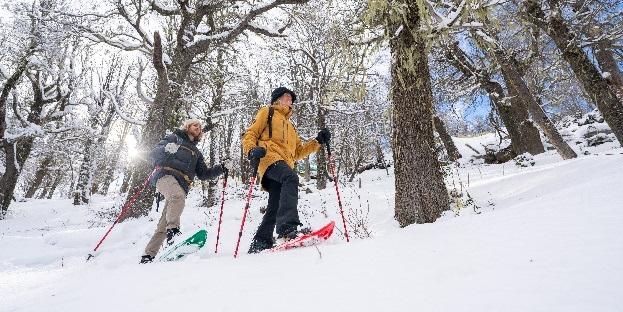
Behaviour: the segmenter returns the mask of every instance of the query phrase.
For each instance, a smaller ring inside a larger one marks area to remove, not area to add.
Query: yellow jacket
[[[294,168],[295,161],[302,159],[319,150],[321,146],[316,140],[311,140],[303,144],[300,137],[289,118],[292,114],[292,110],[286,107],[279,105],[273,105],[274,111],[272,119],[272,138],[269,138],[268,120],[269,106],[262,107],[258,112],[251,126],[248,128],[243,137],[242,144],[244,154],[247,155],[252,148],[256,146],[261,146],[265,148],[267,153],[260,161],[258,169],[258,173],[260,180],[269,166],[280,160],[284,160],[290,168]]]

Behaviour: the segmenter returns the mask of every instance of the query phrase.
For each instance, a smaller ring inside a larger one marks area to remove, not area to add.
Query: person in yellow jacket
[[[242,142],[243,152],[247,154],[253,168],[257,165],[259,178],[263,189],[269,192],[269,197],[266,211],[248,252],[255,253],[273,247],[273,230],[277,232],[278,238],[286,240],[294,238],[304,231],[297,228],[300,224],[297,207],[298,201],[298,187],[299,179],[297,174],[293,169],[296,160],[302,159],[319,150],[321,146],[330,140],[331,134],[327,129],[320,130],[316,139],[303,143],[295,128],[289,119],[293,112],[292,104],[296,101],[296,93],[284,87],[280,87],[272,91],[271,98],[271,105],[260,108],[252,124],[244,134]],[[272,116],[269,124],[269,116],[272,112]]]

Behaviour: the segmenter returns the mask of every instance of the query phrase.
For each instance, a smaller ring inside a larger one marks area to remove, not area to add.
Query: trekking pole
[[[215,250],[215,254],[217,253],[218,249],[220,234],[221,225],[222,221],[223,211],[225,199],[225,188],[226,190],[228,176],[229,170],[226,170],[224,176],[223,186],[222,197],[221,206],[220,210],[218,227],[217,232],[217,236]]]
[[[341,201],[341,199],[338,187],[338,183],[335,172],[335,164],[332,162],[331,157],[331,151],[330,147],[329,142],[326,142],[326,146],[328,158],[328,160],[327,158],[329,170],[330,170],[333,177],[333,179],[337,196],[339,206],[342,219],[343,223],[344,231],[347,242],[350,242],[349,237],[347,229]]]
[[[246,219],[248,209],[250,205],[250,201],[257,174],[259,164],[259,160],[258,159],[258,163],[253,169],[253,174],[251,178],[249,183],[250,185],[248,192],[246,203],[240,228],[239,235],[236,246],[234,256],[234,258],[236,258],[238,253],[239,247],[240,242],[243,231],[243,229]]]
[[[114,227],[121,219],[127,211],[136,200],[138,196],[143,192],[149,181],[155,172],[161,168],[156,167],[144,181],[141,188],[132,195],[130,199],[126,202],[121,211],[114,222],[100,240],[92,252],[88,254],[86,261],[88,261],[93,258],[95,253]]]

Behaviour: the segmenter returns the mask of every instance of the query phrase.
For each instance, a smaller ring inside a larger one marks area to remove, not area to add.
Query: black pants
[[[279,161],[268,167],[262,179],[262,185],[269,191],[269,196],[267,208],[261,223],[255,235],[254,240],[260,242],[272,245],[273,237],[273,231],[276,229],[277,234],[285,234],[296,228],[300,223],[297,209],[298,199],[298,185],[299,181],[298,176],[295,171],[288,166],[284,161]]]

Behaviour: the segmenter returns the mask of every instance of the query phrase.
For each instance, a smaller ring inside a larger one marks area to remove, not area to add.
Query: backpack
[[[267,124],[269,131],[269,139],[273,138],[272,137],[272,120],[274,113],[274,106],[273,108],[272,105],[269,107],[269,111],[267,120]]]

